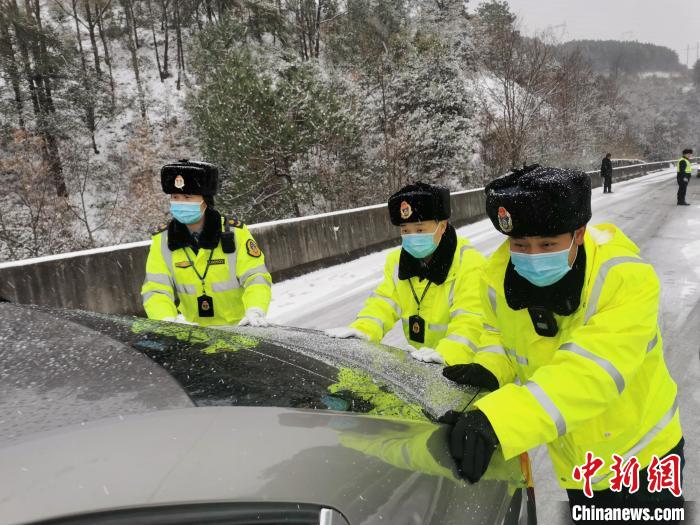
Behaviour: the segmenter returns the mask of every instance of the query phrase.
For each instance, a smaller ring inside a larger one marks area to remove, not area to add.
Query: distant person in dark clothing
[[[602,160],[600,171],[601,176],[604,180],[604,189],[603,193],[612,193],[611,185],[612,183],[612,170],[611,153],[607,153],[605,157]]]
[[[679,187],[677,194],[677,205],[690,205],[686,201],[686,190],[691,177],[691,163],[690,158],[693,153],[693,149],[683,149],[682,156],[677,165],[677,182]]]

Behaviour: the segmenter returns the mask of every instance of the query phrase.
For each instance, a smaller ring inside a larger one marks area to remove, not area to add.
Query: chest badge
[[[513,223],[512,218],[509,212],[503,207],[499,207],[498,212],[498,220],[500,228],[503,233],[510,233],[513,229]]]
[[[174,179],[174,184],[175,188],[180,189],[184,188],[185,184],[184,178],[180,175],[179,175]]]
[[[419,315],[414,315],[409,318],[409,330],[410,328],[409,339],[416,342],[424,343],[425,339],[425,320]]]
[[[183,261],[175,263],[175,266],[179,268],[187,268],[191,266],[191,263],[188,261]]]
[[[213,298],[205,294],[197,298],[198,306],[198,311],[199,317],[214,317],[214,307]]]
[[[413,211],[409,203],[405,201],[403,201],[400,206],[400,214],[401,218],[405,220],[409,218],[410,218],[413,213]]]

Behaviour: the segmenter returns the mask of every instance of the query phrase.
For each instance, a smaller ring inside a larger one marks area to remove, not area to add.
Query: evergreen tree
[[[228,173],[224,180],[221,200],[251,219],[279,218],[301,214],[304,203],[312,200],[319,175],[296,166],[310,155],[335,146],[354,131],[352,116],[343,107],[332,85],[321,78],[320,70],[313,64],[299,62],[282,52],[275,66],[260,55],[256,56],[237,40],[245,36],[245,28],[232,18],[205,31],[198,42],[193,61],[200,88],[190,98],[189,107],[203,151],[209,159],[220,164]]]

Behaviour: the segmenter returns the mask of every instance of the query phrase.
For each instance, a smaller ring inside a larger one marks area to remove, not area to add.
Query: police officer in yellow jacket
[[[400,318],[409,345],[415,348],[411,355],[420,361],[453,364],[471,362],[478,339],[482,321],[478,291],[479,273],[484,261],[483,256],[473,248],[467,239],[458,237],[454,228],[448,221],[450,214],[450,193],[447,188],[418,182],[405,187],[390,197],[388,205],[391,222],[401,228],[402,248],[391,252],[386,259],[383,282],[370,296],[354,322],[350,326],[331,329],[325,332],[332,337],[355,337],[379,342]]]
[[[203,325],[238,325],[267,326],[266,315],[271,297],[271,277],[265,265],[264,256],[248,229],[236,216],[224,217],[212,207],[218,184],[218,170],[216,166],[203,162],[184,160],[161,167],[161,182],[163,191],[170,196],[170,206],[173,219],[154,232],[146,266],[146,277],[141,291],[144,308],[149,318],[161,320],[178,321]]]
[[[582,172],[533,165],[501,177],[486,186],[486,210],[495,227],[509,237],[487,261],[481,284],[484,323],[480,347],[472,364],[444,369],[446,378],[493,391],[475,403],[476,409],[463,415],[451,430],[450,449],[465,477],[474,483],[482,476],[498,444],[506,460],[546,442],[560,485],[567,490],[570,505],[584,504],[599,507],[681,507],[683,500],[668,491],[648,492],[647,471],[653,456],[679,455],[682,470],[684,444],[676,399],[677,387],[666,367],[657,316],[659,307],[659,280],[652,266],[641,258],[637,246],[612,224],[586,227],[591,217],[591,189],[589,176]],[[610,491],[612,454],[639,461],[639,489],[636,493]],[[574,469],[587,463],[587,451],[606,463],[590,478],[593,498],[584,497],[582,479],[574,480]]]
[[[691,178],[692,171],[691,158],[694,150],[687,148],[683,150],[682,155],[677,164],[677,182],[678,186],[677,199],[677,205],[682,205],[686,206],[690,204],[686,202],[686,195],[687,187]]]

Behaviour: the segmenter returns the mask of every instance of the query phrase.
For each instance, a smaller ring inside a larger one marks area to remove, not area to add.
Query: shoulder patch
[[[168,223],[161,223],[159,226],[151,230],[150,233],[151,236],[154,236],[164,231],[168,228]]]
[[[255,242],[252,238],[247,240],[246,245],[246,249],[248,254],[252,257],[259,258],[262,254],[262,253],[256,242]]]
[[[231,215],[231,216],[227,218],[228,225],[232,226],[236,228],[241,228],[245,225],[244,224],[236,215]]]

